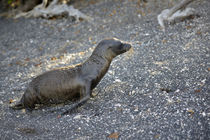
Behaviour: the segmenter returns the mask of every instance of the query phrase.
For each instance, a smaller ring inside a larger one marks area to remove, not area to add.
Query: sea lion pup
[[[131,45],[127,43],[123,43],[123,42],[117,39],[113,38],[114,39],[107,39],[103,40],[98,44],[90,57],[83,63],[77,65],[73,67],[67,67],[54,70],[46,72],[40,75],[35,78],[30,82],[28,87],[22,97],[19,103],[11,107],[14,109],[20,109],[25,108],[31,110],[35,108],[35,104],[49,104],[54,103],[52,104],[62,103],[71,99],[75,97],[75,96],[79,96],[81,98],[69,109],[71,110],[82,104],[89,99],[92,94],[92,89],[94,89],[108,70],[112,59],[121,54],[127,51],[131,48]]]

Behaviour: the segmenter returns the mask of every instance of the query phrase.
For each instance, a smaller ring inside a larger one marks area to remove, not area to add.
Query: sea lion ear
[[[114,45],[111,47],[115,47],[119,48],[124,44],[120,41],[116,40],[115,39],[112,45]]]
[[[100,41],[97,46],[97,47],[101,47],[108,46],[108,45],[110,42],[111,41],[107,39],[103,39],[105,40]]]

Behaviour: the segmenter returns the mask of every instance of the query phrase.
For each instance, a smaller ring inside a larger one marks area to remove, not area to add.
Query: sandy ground
[[[74,6],[93,18],[92,22],[82,21],[76,24],[71,18],[54,20],[23,18],[15,20],[11,19],[0,18],[0,134],[1,140],[8,139],[76,139],[80,140],[87,139],[132,139],[198,139],[205,140],[210,139],[210,42],[210,0],[199,0],[190,6],[196,8],[198,16],[179,22],[169,25],[167,23],[165,33],[160,30],[156,17],[164,9],[174,4],[165,1],[160,3],[152,0],[145,4],[136,0],[107,0],[94,2],[77,4]],[[25,112],[25,110],[15,111],[9,108],[11,102],[19,100],[31,79],[36,76],[48,70],[58,67],[76,64],[82,62],[89,57],[97,43],[102,39],[115,37],[133,44],[133,51],[124,54],[116,58],[112,63],[108,72],[97,87],[93,92],[98,95],[92,98],[75,112],[59,118],[57,116],[71,106],[71,104],[48,107],[36,110],[31,113]]]

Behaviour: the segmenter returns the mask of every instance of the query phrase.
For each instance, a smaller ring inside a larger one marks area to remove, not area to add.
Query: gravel
[[[197,16],[182,21],[178,21],[172,24],[166,24],[166,31],[165,33],[160,30],[157,20],[157,16],[162,10],[167,8],[172,3],[168,2],[149,1],[144,4],[136,0],[130,0],[118,1],[106,0],[88,4],[82,4],[76,7],[84,13],[92,17],[94,21],[83,21],[76,23],[72,18],[64,19],[48,20],[40,18],[35,19],[31,18],[27,19],[21,18],[16,20],[3,18],[0,19],[0,132],[2,140],[7,139],[75,139],[79,140],[88,139],[141,139],[198,139],[205,140],[210,139],[210,36],[210,0],[199,0],[190,5],[197,10]],[[9,108],[11,102],[18,101],[32,78],[48,70],[69,65],[73,65],[82,62],[89,57],[97,43],[102,39],[114,37],[132,43],[133,50],[118,57],[113,61],[109,70],[101,82],[93,92],[96,96],[72,113],[58,118],[59,114],[70,107],[72,103],[50,107],[45,107],[35,110],[31,113],[24,110],[15,111]]]

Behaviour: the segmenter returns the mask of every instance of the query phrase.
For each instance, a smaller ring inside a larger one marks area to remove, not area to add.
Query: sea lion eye
[[[123,44],[121,43],[118,48],[121,49],[123,49]]]

